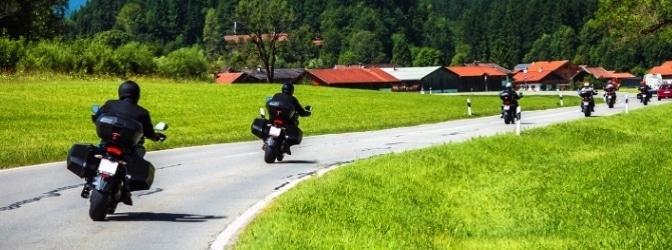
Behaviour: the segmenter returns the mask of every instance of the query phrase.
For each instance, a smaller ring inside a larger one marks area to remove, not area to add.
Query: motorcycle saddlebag
[[[130,159],[127,165],[126,171],[127,189],[130,191],[146,190],[150,189],[152,184],[153,184],[155,172],[155,168],[150,162],[143,159],[139,157],[134,157]]]
[[[289,103],[282,102],[276,101],[269,101],[266,106],[268,110],[270,119],[275,119],[278,113],[279,115],[280,113],[280,119],[287,121],[291,119],[294,115],[296,111],[293,105]]]
[[[141,123],[133,119],[129,119],[105,114],[98,118],[95,123],[98,137],[105,141],[114,141],[115,143],[119,143],[123,145],[134,145],[139,142],[143,135],[143,128]]]
[[[638,99],[642,99],[642,94],[640,93],[638,93],[636,98]]]
[[[100,159],[96,158],[94,154],[98,153],[98,148],[91,144],[74,144],[69,151],[66,162],[68,171],[69,170],[76,175],[82,178],[93,178],[100,163]]]
[[[269,126],[267,126],[268,122],[266,119],[262,118],[255,118],[251,126],[251,132],[256,136],[261,139],[265,139],[268,135],[269,130]]]
[[[297,127],[295,128],[292,126],[288,126],[290,127],[285,128],[285,130],[287,137],[287,143],[291,145],[297,145],[301,143],[303,133],[301,129]]]

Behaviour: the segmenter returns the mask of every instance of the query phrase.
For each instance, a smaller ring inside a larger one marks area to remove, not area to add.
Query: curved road
[[[293,155],[286,157],[284,162],[271,165],[264,163],[261,141],[212,145],[151,152],[145,157],[157,167],[156,177],[152,190],[134,192],[134,207],[120,204],[115,215],[110,215],[106,222],[92,222],[88,216],[88,200],[79,197],[83,181],[65,169],[65,162],[59,162],[0,171],[0,249],[208,249],[222,231],[253,205],[305,176],[333,166],[376,155],[426,147],[447,142],[463,141],[473,137],[514,131],[516,125],[505,125],[498,116],[489,117],[378,131],[306,137],[301,145],[293,147]],[[577,106],[544,111],[523,112],[521,126],[523,130],[559,122],[584,118]],[[619,102],[614,109],[609,109],[603,104],[596,107],[595,115],[600,116],[624,112],[624,102]],[[643,107],[636,99],[630,98],[630,110]],[[653,100],[652,105],[666,103]]]

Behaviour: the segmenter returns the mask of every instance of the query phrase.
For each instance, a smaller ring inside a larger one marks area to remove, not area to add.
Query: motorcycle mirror
[[[312,109],[312,106],[309,105],[304,108],[308,111],[312,111],[313,107]]]
[[[270,96],[266,96],[265,98],[266,102],[269,102],[272,98]]]
[[[168,126],[165,122],[161,122],[157,123],[155,127],[154,128],[154,129],[162,131],[165,130],[167,130]]]
[[[97,105],[93,105],[91,108],[91,109],[93,113],[97,113],[100,108],[101,107]]]

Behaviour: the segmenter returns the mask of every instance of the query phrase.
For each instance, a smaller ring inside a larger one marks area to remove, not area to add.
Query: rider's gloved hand
[[[163,142],[167,137],[167,136],[161,133],[156,133],[155,138],[153,138],[153,140]]]

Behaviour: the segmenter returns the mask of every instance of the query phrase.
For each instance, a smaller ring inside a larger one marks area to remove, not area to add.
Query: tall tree
[[[391,63],[397,64],[401,66],[411,66],[413,62],[413,58],[412,58],[409,45],[407,40],[404,34],[400,33],[397,33],[392,36],[392,40],[394,44],[392,56]]]
[[[649,0],[643,1],[621,0],[601,0],[599,7],[595,15],[598,22],[608,29],[611,34],[622,39],[623,41],[639,39],[640,37],[671,30],[669,28],[672,24],[672,1],[659,1]]]
[[[233,16],[233,21],[240,22],[245,28],[242,33],[250,36],[250,42],[256,45],[258,57],[263,62],[267,77],[267,82],[270,83],[274,80],[274,71],[276,59],[277,46],[280,39],[287,34],[289,25],[296,19],[293,12],[286,0],[241,0],[238,5]]]
[[[11,38],[25,37],[31,40],[47,39],[63,35],[66,30],[64,14],[67,7],[67,0],[3,0],[0,4],[0,30],[4,30]]]
[[[203,30],[203,42],[205,49],[206,55],[210,61],[214,61],[218,57],[219,50],[224,43],[221,38],[221,34],[219,32],[220,29],[217,20],[217,11],[213,8],[209,8],[205,18],[205,24]]]
[[[117,16],[116,23],[122,27],[128,33],[135,36],[138,32],[140,27],[144,22],[143,18],[144,14],[142,8],[139,4],[135,3],[127,3],[122,7]]]

